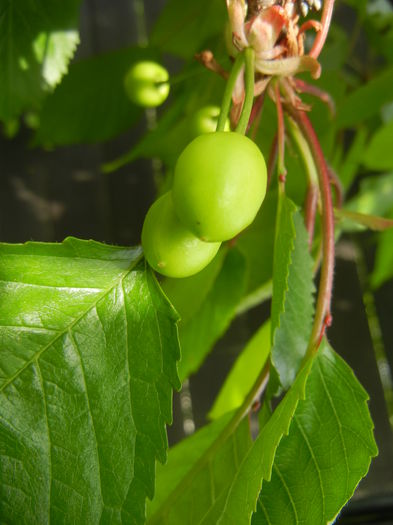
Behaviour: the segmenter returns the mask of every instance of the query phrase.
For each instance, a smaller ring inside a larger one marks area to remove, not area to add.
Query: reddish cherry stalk
[[[288,105],[287,110],[298,125],[308,143],[314,159],[318,174],[322,205],[322,239],[323,255],[321,269],[321,274],[315,316],[308,352],[312,353],[316,351],[321,341],[326,329],[331,323],[331,311],[330,311],[333,281],[335,249],[334,228],[334,219],[332,199],[330,183],[329,170],[317,136],[308,117],[304,111],[299,111]]]

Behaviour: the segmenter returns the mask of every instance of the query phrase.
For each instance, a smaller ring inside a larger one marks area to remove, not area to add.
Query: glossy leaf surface
[[[288,436],[284,437],[277,450],[270,482],[263,485],[257,511],[252,520],[253,525],[272,524],[326,524],[332,521],[352,494],[360,480],[367,473],[371,459],[377,452],[373,434],[373,426],[366,403],[368,396],[346,363],[324,343],[315,360],[306,385],[304,400],[300,401],[291,424]]]
[[[176,325],[176,314],[161,292],[153,274],[146,268],[139,248],[129,249],[69,238],[61,244],[28,243],[24,245],[0,245],[0,283],[1,289],[0,312],[0,386],[1,522],[28,524],[125,522],[144,524],[145,499],[154,495],[155,460],[165,461],[167,445],[165,424],[172,420],[172,387],[179,388],[176,365],[179,354]]]

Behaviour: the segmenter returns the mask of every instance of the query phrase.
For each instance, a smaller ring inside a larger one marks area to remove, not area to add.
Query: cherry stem
[[[317,59],[324,45],[329,29],[332,17],[333,9],[335,0],[324,0],[323,4],[323,8],[321,20],[321,30],[317,34],[312,47],[308,55],[316,59]]]
[[[254,140],[259,127],[260,120],[262,115],[263,108],[265,97],[265,93],[262,93],[255,101],[253,105],[248,125],[246,132],[248,132],[252,126],[253,130],[250,137]]]
[[[293,78],[293,83],[294,81],[295,88],[298,92],[305,93],[315,96],[328,106],[329,111],[332,117],[335,115],[335,105],[334,101],[330,95],[326,92],[315,86],[307,83],[301,79]]]
[[[288,121],[290,134],[300,153],[304,165],[308,180],[308,184],[305,202],[305,224],[309,238],[309,247],[311,250],[314,233],[316,212],[317,208],[319,195],[318,174],[312,154],[307,142],[297,125],[292,118],[288,117]]]
[[[323,337],[327,326],[331,324],[331,315],[330,311],[333,282],[335,247],[334,240],[334,216],[330,183],[329,170],[323,152],[316,134],[308,117],[304,111],[298,110],[288,105],[287,110],[299,127],[307,142],[312,154],[317,170],[321,195],[322,211],[322,259],[320,280],[314,321],[308,349],[307,350],[306,357],[316,352]]]
[[[284,115],[281,100],[280,90],[278,81],[275,85],[275,99],[277,111],[277,127],[278,151],[277,166],[279,182],[279,186],[282,190],[284,188],[287,171],[285,167],[284,157],[285,153],[285,130]]]
[[[245,63],[245,97],[241,115],[236,128],[235,131],[243,135],[245,134],[247,129],[253,105],[254,97],[255,74],[254,69],[255,51],[250,47],[245,49],[244,53]]]
[[[278,152],[278,137],[277,132],[274,137],[271,145],[270,150],[267,167],[267,187],[269,187],[271,182],[274,170],[276,165]]]
[[[243,63],[244,57],[243,53],[239,53],[236,58],[231,70],[225,89],[222,101],[221,109],[220,114],[218,119],[216,131],[224,131],[230,108],[231,107],[232,95],[237,79],[242,67]]]

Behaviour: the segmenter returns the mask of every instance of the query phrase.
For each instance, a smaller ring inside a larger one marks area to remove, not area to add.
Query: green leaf
[[[187,97],[183,96],[177,98],[174,102],[161,118],[155,128],[147,133],[140,141],[127,152],[120,157],[108,163],[103,166],[103,171],[109,173],[118,169],[123,166],[140,158],[149,158],[158,157],[167,165],[174,165],[177,158],[190,139],[186,120],[182,115],[186,98]]]
[[[371,215],[358,213],[343,209],[334,209],[335,218],[339,220],[338,224],[341,230],[346,232],[351,231],[351,232],[362,231],[367,228],[376,231],[382,231],[393,227],[393,220]]]
[[[149,525],[157,523],[175,525],[184,523],[209,525],[213,523],[235,524],[248,523],[255,507],[263,478],[269,479],[276,449],[282,437],[288,430],[290,421],[300,397],[304,396],[304,387],[312,362],[310,358],[299,374],[294,384],[264,428],[251,448],[249,434],[247,417],[239,425],[239,417],[243,417],[242,410],[225,415],[195,435],[176,446],[173,455],[169,453],[168,464],[158,472],[157,494],[151,505]],[[160,479],[160,471],[164,472],[168,469],[164,479]]]
[[[360,213],[370,215],[382,216],[388,212],[391,209],[393,200],[393,173],[386,174],[379,174],[362,180],[360,184],[360,189],[357,195],[345,204],[345,209],[351,212]]]
[[[372,170],[388,170],[393,169],[393,150],[392,146],[393,142],[393,120],[377,130],[377,131],[373,136],[363,155],[363,164],[368,168]]]
[[[306,352],[311,331],[314,308],[313,303],[314,286],[313,281],[313,261],[308,248],[308,235],[301,214],[296,210],[296,206],[286,197],[282,195],[278,210],[276,243],[274,253],[273,289],[272,310],[272,328],[271,332],[272,346],[272,361],[279,374],[280,382],[287,389],[292,383]]]
[[[139,48],[131,48],[112,52],[72,64],[67,75],[51,96],[47,97],[42,108],[40,125],[35,136],[36,144],[53,145],[63,145],[83,142],[87,143],[108,140],[131,126],[141,116],[141,109],[131,103],[126,94],[123,84],[124,77],[131,64],[139,60],[155,58],[151,50]]]
[[[0,119],[7,121],[17,116],[26,109],[36,108],[48,90],[56,85],[67,71],[68,63],[72,57],[79,41],[78,27],[79,9],[80,0],[68,0],[60,4],[49,0],[38,0],[34,2],[9,0],[0,6],[0,34],[2,35],[0,49]]]
[[[1,522],[29,524],[123,522],[144,524],[145,499],[154,497],[155,458],[165,462],[167,445],[165,426],[172,418],[172,387],[179,388],[176,365],[179,354],[176,325],[177,315],[162,293],[151,271],[145,267],[140,248],[122,248],[69,238],[61,244],[32,243],[0,246],[0,339],[1,343],[0,364],[0,452],[2,456],[0,482]]]
[[[366,403],[368,396],[346,363],[324,343],[316,358],[307,382],[305,399],[299,403],[292,421],[288,436],[284,437],[278,448],[274,462],[271,481],[264,484],[259,498],[257,511],[252,520],[253,525],[327,524],[332,522],[342,507],[352,495],[361,478],[365,476],[369,468],[371,458],[378,454],[372,431],[373,426]]]
[[[353,140],[343,161],[340,165],[337,171],[341,182],[345,190],[348,190],[356,176],[360,165],[366,142],[367,134],[366,128],[362,127],[357,131]]]
[[[220,525],[248,525],[252,514],[256,509],[258,496],[262,486],[263,480],[270,480],[274,460],[277,448],[284,435],[288,433],[292,418],[300,399],[304,398],[307,379],[314,359],[310,357],[301,370],[291,388],[287,393],[263,428],[242,462],[226,496],[225,500],[216,503],[221,512],[215,514],[220,516],[216,523]]]
[[[179,325],[179,334],[182,352],[182,356],[179,366],[179,375],[182,381],[197,370],[215,343],[227,329],[235,315],[237,306],[244,293],[246,282],[246,264],[243,256],[235,247],[223,251],[216,262],[206,270],[204,274],[179,281],[178,284],[172,282],[171,287],[172,291],[165,285],[165,290],[180,316],[182,320]]]
[[[391,86],[393,83],[393,68],[388,68],[381,73],[370,80],[369,82],[355,90],[342,100],[337,109],[337,125],[342,128],[346,128],[351,127],[363,122],[368,118],[378,113],[383,105],[393,100],[393,96]]]
[[[374,270],[371,276],[371,284],[373,288],[377,288],[393,277],[393,230],[391,229],[380,234],[378,241],[376,255]],[[389,216],[393,219],[393,211],[392,209]]]
[[[225,3],[220,0],[189,0],[185,3],[184,0],[169,0],[166,4],[156,23],[151,35],[151,44],[161,50],[183,58],[191,58],[197,52],[202,50],[206,41],[210,38],[223,32],[227,18]]]
[[[216,398],[213,406],[209,413],[210,419],[217,419],[227,412],[239,407],[243,402],[268,358],[270,353],[270,322],[268,321],[261,326],[249,341],[244,349],[234,364]]]
[[[202,523],[206,512],[213,506],[215,501],[223,495],[234,476],[241,461],[251,444],[247,419],[243,419],[239,426],[233,429],[231,425],[234,415],[230,413],[203,428],[190,437],[184,440],[169,451],[167,464],[163,466],[157,465],[157,473],[156,494],[152,502],[148,504],[148,524],[173,525],[193,524]]]
[[[258,292],[264,289],[271,280],[273,271],[273,257],[275,229],[275,222],[277,203],[277,192],[274,190],[268,192],[261,208],[254,222],[238,237],[236,245],[246,259],[247,265],[247,287],[245,295],[241,302],[248,307],[253,306],[259,302]],[[251,300],[256,296],[256,302]]]

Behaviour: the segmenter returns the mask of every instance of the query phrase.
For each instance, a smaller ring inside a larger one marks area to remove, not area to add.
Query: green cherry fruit
[[[171,192],[167,192],[154,203],[149,209],[145,219],[142,231],[142,244],[146,259],[156,271],[166,276],[178,278],[191,276],[204,268],[216,255],[221,243],[205,243],[193,235],[178,219],[174,211]]]
[[[201,135],[188,144],[179,157],[175,169],[172,192],[175,211],[181,221],[198,237],[204,241],[223,241],[233,238],[253,221],[265,197],[267,180],[266,165],[262,154],[254,142],[241,134],[233,132],[216,132]]]
[[[169,94],[170,86],[168,81],[169,77],[168,71],[159,64],[153,61],[142,61],[133,65],[128,71],[124,80],[124,84],[126,92],[131,101],[140,106],[145,107],[155,107],[160,105],[165,101]]]
[[[202,134],[209,133],[217,131],[216,130],[218,119],[220,112],[220,108],[217,106],[205,106],[196,111],[190,121],[190,134],[192,138],[194,138]],[[230,131],[230,124],[228,118],[225,123],[224,131]]]

